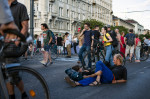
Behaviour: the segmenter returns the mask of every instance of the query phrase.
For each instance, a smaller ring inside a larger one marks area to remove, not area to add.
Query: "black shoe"
[[[22,99],[29,99],[29,98],[26,93],[25,91],[22,95]]]
[[[53,62],[50,62],[50,64],[53,64]]]
[[[67,56],[66,58],[71,58],[71,56]]]

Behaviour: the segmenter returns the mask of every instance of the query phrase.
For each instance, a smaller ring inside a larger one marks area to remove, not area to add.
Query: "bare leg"
[[[25,92],[24,89],[24,85],[22,80],[16,85],[22,94],[23,93]]]
[[[48,56],[50,62],[52,62],[51,55],[51,51],[49,51]]]
[[[14,87],[11,83],[7,83],[6,85],[8,90],[8,94],[10,95],[14,95]]]
[[[48,60],[49,55],[47,51],[45,53],[45,61],[47,64]]]
[[[102,71],[99,71],[97,76],[96,81],[95,81],[92,83],[88,85],[92,86],[100,84],[97,82],[100,82],[101,74],[102,76]]]
[[[133,54],[131,52],[130,56],[130,60],[132,60],[132,56]]]

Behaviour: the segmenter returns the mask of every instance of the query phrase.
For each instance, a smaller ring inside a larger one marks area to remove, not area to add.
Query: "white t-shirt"
[[[69,35],[66,40],[65,45],[66,48],[67,46],[67,45],[71,44],[71,36]],[[67,41],[67,39],[68,39],[68,40]]]
[[[148,45],[149,44],[149,40],[147,39],[145,39],[144,42],[145,43]]]
[[[42,45],[43,43],[43,35],[40,35],[39,38],[39,42],[40,40]]]
[[[77,38],[74,38],[73,40],[76,44],[77,42]]]

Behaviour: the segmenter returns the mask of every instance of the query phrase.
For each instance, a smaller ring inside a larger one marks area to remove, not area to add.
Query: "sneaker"
[[[39,62],[43,63],[41,64],[45,64],[47,63],[43,60]]]
[[[72,87],[76,87],[76,84],[68,77],[63,78],[65,79],[67,83],[71,85]]]
[[[92,66],[95,66],[95,62],[92,62]]]

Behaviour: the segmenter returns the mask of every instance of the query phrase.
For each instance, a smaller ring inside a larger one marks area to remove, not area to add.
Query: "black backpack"
[[[127,45],[132,46],[133,46],[135,42],[134,38],[135,40],[135,36],[131,34],[129,34],[129,38],[127,40]]]
[[[66,70],[65,71],[65,72],[71,79],[75,81],[79,81],[83,79],[83,75],[80,73],[76,71],[71,68],[70,68]]]
[[[112,42],[113,47],[117,47],[118,45],[118,41],[116,37],[117,36],[115,32],[113,31],[111,31],[107,33],[111,34],[110,35],[113,41]],[[109,39],[106,35],[105,33],[105,35],[106,39],[109,40]]]

